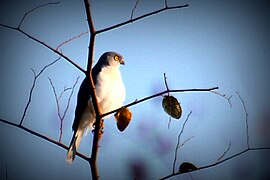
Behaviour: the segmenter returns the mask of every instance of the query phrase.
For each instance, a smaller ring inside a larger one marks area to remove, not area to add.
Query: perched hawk
[[[125,98],[125,88],[122,80],[121,75],[119,68],[121,64],[124,65],[124,60],[120,54],[113,52],[105,52],[100,58],[97,63],[92,70],[92,75],[95,86],[98,103],[101,113],[105,113],[116,109],[121,107]],[[87,133],[89,129],[93,127],[94,122],[96,121],[94,108],[92,102],[90,91],[90,80],[86,77],[83,81],[80,87],[77,98],[77,104],[75,112],[75,116],[72,128],[74,132],[72,139],[70,143],[69,149],[67,153],[66,160],[68,163],[72,163],[75,157],[77,151],[79,147],[82,136],[84,132]]]

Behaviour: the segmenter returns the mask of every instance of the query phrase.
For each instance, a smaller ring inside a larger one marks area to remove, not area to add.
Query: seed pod
[[[165,112],[172,117],[176,119],[179,119],[180,118],[182,114],[182,110],[180,105],[178,101],[175,97],[166,95],[166,97],[165,95],[162,101],[162,107],[163,107]]]
[[[124,131],[130,122],[132,117],[132,114],[127,107],[123,107],[117,111],[114,116],[116,120],[117,124],[117,126],[118,130],[122,132],[123,131]]]
[[[182,163],[179,167],[179,172],[182,173],[190,172],[198,169],[196,166],[190,163],[186,162]]]

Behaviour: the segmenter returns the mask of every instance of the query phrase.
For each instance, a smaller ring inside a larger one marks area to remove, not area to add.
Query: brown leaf
[[[124,131],[130,122],[132,117],[132,114],[127,107],[123,107],[121,108],[116,112],[114,116],[116,120],[117,124],[117,127],[121,132]]]
[[[162,107],[163,107],[165,112],[172,117],[176,119],[179,119],[180,118],[182,114],[182,110],[180,105],[178,101],[175,97],[166,95],[166,97],[165,95],[162,101]]]

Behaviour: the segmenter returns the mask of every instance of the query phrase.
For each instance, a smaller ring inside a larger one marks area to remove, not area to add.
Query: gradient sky
[[[224,98],[208,92],[177,93],[173,94],[180,101],[183,111],[182,118],[178,121],[172,121],[169,129],[167,128],[168,118],[161,106],[161,97],[131,107],[133,118],[127,129],[122,133],[118,131],[113,118],[106,120],[103,138],[100,145],[98,160],[99,171],[101,179],[135,179],[131,170],[138,166],[145,170],[145,179],[157,179],[171,173],[177,136],[188,113],[193,111],[183,133],[182,140],[195,136],[179,150],[177,166],[183,161],[191,162],[199,167],[214,163],[226,149],[231,141],[231,147],[226,157],[242,151],[246,147],[245,116],[241,102],[234,92],[238,91],[245,102],[248,112],[250,147],[270,147],[269,97],[269,74],[270,41],[269,11],[270,5],[268,1],[198,1],[188,0],[178,1],[168,0],[168,5],[180,5],[188,3],[191,7],[161,13],[97,36],[94,56],[96,61],[105,51],[116,51],[124,56],[126,64],[120,68],[126,88],[126,104],[140,98],[165,90],[163,72],[167,75],[169,87],[175,89],[219,87],[219,92],[228,96],[233,95],[231,99],[232,109]],[[0,123],[0,179],[5,179],[5,165],[8,164],[8,179],[90,179],[89,164],[77,157],[71,166],[65,162],[66,150],[47,142],[16,128]],[[17,32],[0,27],[0,84],[0,118],[18,123],[25,107],[33,80],[32,67],[37,73],[44,67],[59,56]],[[37,81],[32,100],[23,125],[56,140],[59,138],[59,122],[53,92],[47,77],[51,78],[58,93],[66,86],[71,87],[79,75],[79,83],[84,79],[83,74],[62,58],[59,62],[45,71]],[[60,4],[39,9],[27,17],[22,25],[22,29],[55,48],[62,42],[87,30],[87,25],[83,1],[62,0]],[[266,151],[249,152],[216,167],[192,173],[193,179],[261,179],[269,177],[269,150]],[[93,18],[96,29],[101,29],[129,19],[136,1],[93,1],[91,5]],[[0,23],[8,25],[16,26],[25,13],[39,5],[53,1],[14,0],[0,3]],[[86,67],[89,36],[85,35],[62,47],[62,52],[82,67]],[[64,121],[62,142],[68,145],[72,135],[71,126],[73,121],[76,98],[75,94],[71,99],[70,108]],[[151,1],[141,0],[136,9],[134,17],[162,8],[164,4],[162,0]],[[92,134],[83,138],[79,151],[89,156],[92,140]],[[62,111],[66,105],[67,93],[61,102]],[[189,174],[175,177],[189,179]],[[79,84],[75,90],[77,94]]]

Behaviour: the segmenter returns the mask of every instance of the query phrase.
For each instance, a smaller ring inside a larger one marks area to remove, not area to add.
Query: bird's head
[[[103,54],[100,58],[98,62],[98,64],[105,66],[110,66],[119,67],[120,64],[124,65],[124,61],[123,57],[119,54],[115,52],[107,52]]]

